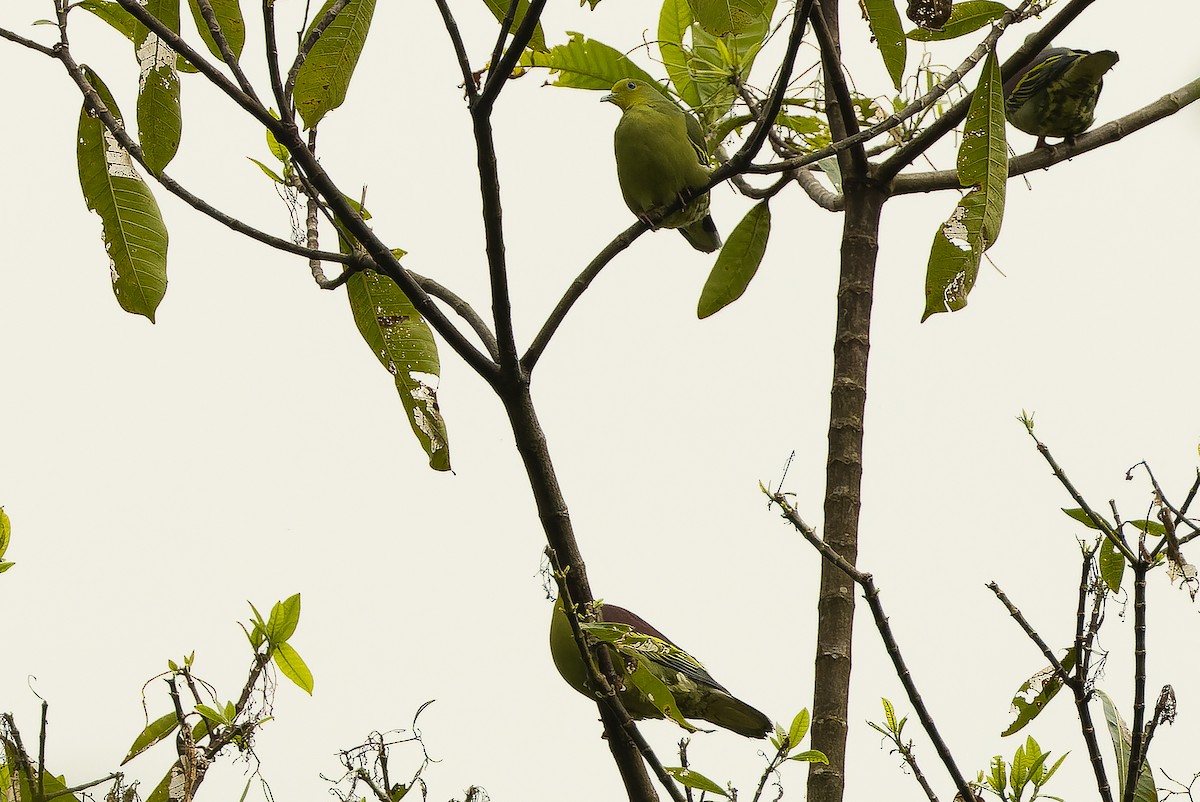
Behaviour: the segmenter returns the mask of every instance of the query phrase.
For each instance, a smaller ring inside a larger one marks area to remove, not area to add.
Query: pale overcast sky
[[[81,100],[61,69],[43,57],[0,42],[7,91],[0,250],[0,502],[13,520],[12,570],[0,577],[0,604],[9,631],[0,658],[0,709],[15,712],[28,744],[36,740],[38,695],[50,702],[49,766],[75,784],[113,771],[143,725],[142,684],[194,649],[197,674],[235,698],[250,654],[236,622],[298,591],[304,611],[294,643],[316,675],[312,699],[285,682],[255,746],[277,801],[323,798],[340,749],[358,745],[370,731],[407,727],[422,702],[431,798],[445,800],[478,783],[496,800],[611,800],[621,793],[592,705],[560,681],[548,656],[541,532],[504,412],[485,386],[445,347],[441,392],[455,474],[429,472],[388,377],[358,337],[343,293],[317,290],[303,261],[245,241],[155,190],[170,230],[170,285],[155,326],[121,311],[112,295],[98,221],[80,197],[73,144]],[[983,585],[997,580],[1055,647],[1072,637],[1081,529],[1058,510],[1072,505],[1015,419],[1022,409],[1093,505],[1116,499],[1124,519],[1145,518],[1150,497],[1144,474],[1123,475],[1144,458],[1177,503],[1195,476],[1200,429],[1196,335],[1200,110],[1193,108],[1098,152],[1010,182],[1004,230],[964,311],[920,323],[928,243],[957,200],[953,193],[895,199],[885,208],[873,328],[860,565],[874,573],[911,670],[965,771],[973,773],[1020,742],[1001,738],[1012,693],[1045,662]],[[534,395],[597,595],[638,611],[695,654],[734,693],[782,722],[810,703],[818,558],[767,506],[757,483],[778,483],[790,453],[797,453],[783,486],[820,529],[840,217],[814,208],[795,188],[776,199],[770,252],[745,297],[709,320],[695,320],[695,304],[711,261],[670,231],[644,237],[606,269],[569,317],[534,374]],[[383,3],[346,104],[321,125],[320,157],[351,196],[366,184],[375,229],[409,254],[404,262],[488,310],[474,156],[456,65],[432,3]],[[617,111],[593,93],[544,87],[538,72],[507,86],[495,116],[518,340],[526,344],[575,274],[632,219],[620,199],[610,149]],[[1096,3],[1058,43],[1121,52],[1098,107],[1099,121],[1125,114],[1200,75],[1200,7],[1182,2],[1146,8]],[[220,207],[288,237],[287,209],[247,156],[268,157],[261,130],[192,76],[184,80],[185,136],[171,174]],[[1151,577],[1150,696],[1174,683],[1181,719],[1159,733],[1152,762],[1185,779],[1197,770],[1196,606],[1158,572]],[[921,800],[921,790],[863,721],[880,716],[879,696],[912,713],[862,606],[855,645],[848,800]],[[595,12],[556,3],[544,20],[552,44],[578,29],[625,50],[654,35],[658,9],[607,1]],[[123,39],[77,12],[76,56],[101,72],[131,120],[137,68]],[[693,737],[693,767],[750,797],[762,766],[758,744],[721,732]],[[1027,731],[1057,755],[1072,752],[1048,793],[1092,799],[1090,771],[1065,697]],[[1113,603],[1100,643],[1112,652],[1100,686],[1131,712],[1130,616]],[[890,93],[853,3],[843,3],[843,38],[859,91]],[[482,2],[454,2],[475,64],[484,65],[493,28]],[[47,41],[50,3],[7,0],[0,25]],[[169,765],[171,747],[164,744],[126,767],[148,794]],[[751,203],[725,186],[713,191],[713,215],[726,236]],[[241,792],[244,765],[220,764],[200,793],[213,801]],[[907,730],[943,799],[954,794],[913,717]],[[643,729],[669,765],[681,731],[660,721]],[[144,688],[151,719],[169,710],[161,681]],[[801,798],[806,768],[792,763],[782,774],[790,798]],[[246,66],[262,81],[258,25],[252,21]],[[401,749],[391,759],[395,777],[420,758]],[[964,50],[931,48],[935,61],[954,66]],[[1009,128],[1012,147],[1025,153],[1034,139]],[[1006,55],[1036,22],[1002,39]]]

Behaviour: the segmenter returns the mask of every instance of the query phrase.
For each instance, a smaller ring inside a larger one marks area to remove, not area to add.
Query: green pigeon
[[[686,113],[654,87],[635,79],[622,79],[600,100],[615,103],[623,112],[614,132],[614,149],[619,183],[626,205],[641,219],[652,210],[674,203],[685,189],[699,189],[707,184],[710,174],[702,129],[694,117]],[[721,247],[721,239],[709,211],[710,201],[708,192],[694,198],[681,210],[668,216],[657,227],[676,228],[695,249],[708,253]]]
[[[670,691],[683,718],[704,720],[748,738],[764,738],[774,729],[771,720],[758,710],[734,697],[708,673],[701,663],[636,614],[616,605],[597,603],[600,617],[612,635],[623,631],[620,644],[608,646],[620,682],[619,695],[623,705],[633,719],[663,719],[664,714],[634,683],[630,676],[640,663]],[[550,646],[553,660],[560,674],[574,689],[590,698],[595,698],[589,689],[589,672],[580,655],[561,598],[554,605],[550,629]]]
[[[1046,48],[1031,63],[1005,83],[1007,120],[1019,129],[1038,137],[1036,148],[1046,147],[1046,137],[1061,137],[1071,141],[1093,124],[1095,107],[1103,85],[1102,76],[1120,60],[1116,52],[1107,50],[1094,53],[1066,48]]]

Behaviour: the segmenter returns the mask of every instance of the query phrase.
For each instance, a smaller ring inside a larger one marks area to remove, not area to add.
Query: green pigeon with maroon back
[[[588,636],[603,629],[603,639],[618,677],[619,697],[627,712],[634,720],[667,718],[664,712],[639,688],[632,675],[641,665],[668,689],[682,718],[703,720],[748,738],[765,738],[774,728],[767,716],[734,696],[712,677],[700,662],[639,616],[619,606],[596,603],[601,625],[584,628]],[[560,674],[574,689],[590,698],[596,698],[591,688],[590,673],[581,656],[561,599],[555,603],[550,625],[550,645],[553,660]]]

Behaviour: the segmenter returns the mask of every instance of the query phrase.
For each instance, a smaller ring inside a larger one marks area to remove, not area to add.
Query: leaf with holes
[[[414,434],[429,457],[430,468],[441,471],[450,470],[447,431],[437,403],[437,387],[440,375],[440,362],[432,331],[408,298],[390,278],[371,271],[360,271],[347,281],[347,295],[357,328],[371,350],[392,376]]]
[[[922,321],[939,312],[956,311],[966,306],[968,295],[974,285],[983,253],[995,243],[1000,232],[1008,170],[1003,90],[999,66],[994,51],[988,55],[970,107],[958,156],[959,181],[963,187],[973,187],[935,235],[927,267],[925,308]]]
[[[159,208],[148,187],[136,171],[129,155],[85,104],[80,116],[77,141],[77,159],[81,186],[88,208],[100,215],[114,292],[120,304],[126,311],[145,316],[153,323],[156,309],[164,296],[167,282],[166,269],[168,237]],[[84,75],[100,96],[108,110],[120,121],[120,112],[107,88],[93,71],[84,66]]]

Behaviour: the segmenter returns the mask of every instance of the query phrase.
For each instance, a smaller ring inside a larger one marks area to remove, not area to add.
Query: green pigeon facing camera
[[[706,185],[710,174],[702,129],[698,122],[655,88],[641,81],[623,78],[600,100],[614,103],[623,112],[614,132],[614,148],[619,184],[627,206],[639,219],[652,210],[674,203],[685,189],[696,190]],[[683,209],[668,216],[657,226],[677,229],[694,248],[705,253],[716,251],[721,245],[721,239],[709,211],[710,202],[709,193],[705,192],[691,200]]]
[[[1103,85],[1103,75],[1118,62],[1118,53],[1107,50],[1093,53],[1065,48],[1046,48],[1032,62],[1005,83],[1007,120],[1020,130],[1038,137],[1036,148],[1046,147],[1046,137],[1062,137],[1069,141],[1089,128],[1094,120],[1094,110]]]
[[[633,719],[661,719],[667,717],[637,686],[630,674],[630,669],[640,663],[669,690],[683,718],[703,720],[748,738],[764,738],[774,728],[769,718],[758,710],[734,697],[709,674],[702,664],[637,615],[616,605],[598,605],[603,624],[608,630],[629,632],[617,645],[609,645],[613,665],[620,678],[619,696],[624,707]],[[589,672],[580,655],[561,598],[554,605],[550,629],[550,645],[553,660],[560,674],[574,689],[590,698],[595,698],[589,689]]]

